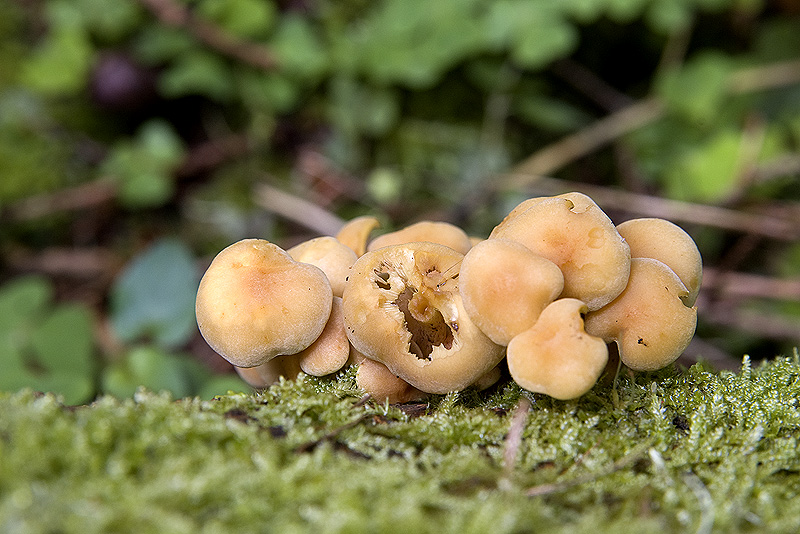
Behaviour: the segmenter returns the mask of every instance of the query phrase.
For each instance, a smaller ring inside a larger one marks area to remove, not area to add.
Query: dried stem
[[[277,67],[278,61],[270,50],[263,46],[242,40],[226,32],[221,28],[201,19],[194,17],[189,8],[172,0],[139,0],[139,2],[149,10],[165,25],[185,29],[203,43],[225,55],[262,70],[270,71]]]
[[[505,441],[503,460],[504,475],[507,480],[513,471],[516,463],[522,441],[522,436],[528,417],[531,406],[531,401],[525,396],[521,396],[511,420],[511,425]]]
[[[254,198],[256,204],[270,212],[283,217],[304,227],[323,235],[335,235],[345,222],[337,216],[315,204],[297,196],[266,184],[260,184],[254,188]]]

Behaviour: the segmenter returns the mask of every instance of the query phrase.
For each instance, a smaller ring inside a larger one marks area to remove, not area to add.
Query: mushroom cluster
[[[610,344],[616,344],[621,362],[634,371],[652,371],[669,365],[683,352],[694,334],[697,319],[696,300],[702,276],[701,256],[692,238],[679,227],[663,219],[633,219],[616,226],[589,196],[577,192],[529,199],[519,204],[495,227],[487,239],[470,238],[462,229],[448,223],[424,221],[370,240],[371,233],[380,225],[374,217],[359,217],[347,223],[336,236],[319,237],[286,250],[262,239],[248,239],[232,244],[217,255],[201,280],[196,301],[197,325],[210,346],[235,366],[241,377],[254,387],[265,387],[282,377],[295,378],[300,372],[322,377],[355,364],[357,384],[375,399],[404,402],[472,387],[485,390],[500,378],[504,359],[511,377],[524,389],[560,399],[575,399],[591,389],[608,366]]]

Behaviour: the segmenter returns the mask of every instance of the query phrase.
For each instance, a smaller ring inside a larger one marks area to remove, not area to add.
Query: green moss
[[[205,401],[140,392],[132,399],[103,398],[87,407],[67,407],[51,396],[24,392],[0,397],[0,532],[59,532],[429,532],[796,532],[800,526],[800,455],[796,454],[800,429],[800,358],[796,355],[751,369],[746,359],[741,373],[710,373],[698,365],[685,371],[623,377],[619,383],[619,403],[611,403],[611,388],[601,385],[578,401],[560,402],[534,395],[513,468],[504,468],[506,440],[521,392],[515,385],[503,385],[485,396],[472,392],[435,398],[429,404],[400,407],[361,403],[351,370],[336,379],[308,379],[281,383],[258,395],[232,395]]]

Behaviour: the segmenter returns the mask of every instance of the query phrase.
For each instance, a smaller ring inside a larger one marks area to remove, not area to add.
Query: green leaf
[[[191,394],[190,382],[180,358],[155,347],[149,346],[133,348],[122,361],[107,367],[102,376],[102,388],[104,392],[119,397],[131,397],[140,386],[152,391],[169,391],[176,399]]]
[[[187,54],[197,45],[196,41],[189,35],[177,29],[171,28],[158,24],[153,24],[142,29],[134,41],[133,47],[138,59],[148,65],[160,65],[180,56]]]
[[[111,288],[111,323],[117,335],[124,341],[132,341],[144,337],[151,337],[162,347],[174,347],[185,343],[196,329],[194,304],[198,283],[198,279],[192,254],[184,244],[174,239],[162,239],[135,258],[126,268]]]
[[[25,85],[43,93],[53,95],[63,95],[74,94],[81,90],[85,85],[90,67],[93,51],[85,31],[79,27],[58,26],[47,36],[45,40],[37,49],[32,57],[23,66],[21,80]]]
[[[686,200],[706,202],[715,202],[723,199],[735,188],[741,166],[740,154],[741,148],[741,135],[736,131],[726,130],[716,135],[706,143],[697,147],[682,158],[667,174],[667,190],[670,197]]]
[[[280,70],[290,76],[308,80],[315,80],[321,77],[327,69],[329,59],[326,50],[311,27],[307,19],[296,15],[285,15],[282,19],[278,28],[270,43],[271,50],[277,55],[280,66]]]
[[[331,82],[329,116],[332,122],[345,131],[351,134],[362,132],[371,135],[380,135],[385,133],[397,122],[400,112],[396,94],[388,89],[376,88],[361,84],[350,78],[344,77],[337,77]]]
[[[53,297],[53,289],[45,277],[35,275],[15,279],[4,285],[0,291],[0,337],[7,337],[10,331],[29,322],[44,313]]]
[[[65,304],[58,307],[37,327],[32,336],[31,345],[35,353],[37,362],[53,373],[57,374],[62,373],[75,374],[81,376],[91,376],[93,369],[92,361],[94,344],[92,322],[90,314],[84,306],[77,304]]]
[[[228,102],[233,95],[232,86],[230,82],[231,74],[229,65],[218,56],[198,48],[193,48],[177,58],[164,72],[159,79],[159,89],[165,98],[176,98],[191,95],[202,95],[221,102]]]
[[[198,12],[220,24],[227,32],[243,38],[252,39],[265,37],[275,23],[277,12],[274,2],[262,0],[205,0],[198,5]]]
[[[731,61],[722,54],[708,52],[697,56],[679,68],[668,71],[656,84],[656,90],[658,94],[664,101],[670,111],[693,122],[701,124],[710,124],[718,114],[725,101],[727,80],[732,69]]]

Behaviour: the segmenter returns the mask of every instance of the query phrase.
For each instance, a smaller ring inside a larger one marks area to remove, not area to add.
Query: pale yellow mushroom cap
[[[564,287],[564,278],[560,269],[551,261],[537,254],[518,242],[500,238],[494,238],[478,243],[465,256],[461,265],[458,283],[464,306],[472,321],[494,342],[506,346],[513,337],[526,330],[534,324],[542,310],[560,295]]]
[[[587,310],[584,303],[576,299],[567,298],[554,301],[542,311],[537,322],[529,329],[513,338],[508,346],[507,357],[510,374],[521,387],[533,392],[542,393],[561,400],[577,398],[593,387],[604,370],[608,359],[608,350],[605,342],[599,338],[586,333],[582,316]]]
[[[490,238],[504,238],[516,241],[559,266],[564,276],[564,290],[560,297],[576,298],[585,302],[589,310],[599,309],[620,294],[625,287],[629,273],[630,259],[630,249],[605,213],[588,197],[580,193],[569,193],[555,197],[531,199],[512,217],[508,217],[492,231]]]
[[[639,371],[650,371],[663,368],[677,359],[692,339],[696,328],[697,308],[685,306],[682,299],[688,295],[688,291],[676,274],[662,262],[649,258],[634,258],[631,263],[631,272],[628,285],[623,293],[607,306],[585,316],[586,331],[607,341],[617,341],[621,361],[630,368]]]
[[[444,222],[422,221],[410,225],[402,229],[379,236],[372,240],[367,247],[368,252],[385,246],[425,241],[444,245],[463,254],[471,248],[472,242],[469,236],[460,228],[452,224]]]
[[[246,239],[233,244],[219,253],[208,268],[199,285],[196,301],[196,318],[201,333],[212,348],[236,367],[252,367],[260,365],[281,354],[294,354],[303,350],[319,337],[330,315],[332,303],[332,291],[328,279],[320,269],[312,265],[294,261],[287,252],[267,241],[258,239]]]
[[[338,371],[347,363],[350,353],[350,344],[346,334],[342,309],[342,298],[334,296],[333,303],[330,316],[320,336],[307,348],[297,354],[300,367],[305,373],[315,376],[324,376]]]
[[[692,307],[695,303],[700,289],[702,278],[702,258],[694,240],[683,229],[669,221],[658,218],[642,218],[629,220],[617,226],[617,230],[630,246],[632,258],[650,258],[660,260],[676,273],[686,287],[689,293],[684,300],[685,305]]]
[[[348,337],[354,348],[368,358],[385,364],[393,373],[420,390],[430,393],[445,393],[466,388],[499,363],[503,355],[502,347],[493,343],[470,319],[464,309],[457,285],[458,267],[464,256],[445,246],[428,242],[416,242],[384,247],[365,254],[353,265],[343,298],[344,317]]]
[[[361,216],[348,221],[339,231],[336,236],[339,241],[353,250],[359,258],[366,252],[366,246],[371,232],[381,225],[377,218],[370,216]]]
[[[402,403],[426,398],[427,394],[413,387],[407,382],[393,374],[384,364],[370,359],[365,359],[359,364],[356,374],[356,384],[377,402]]]
[[[303,242],[287,250],[291,257],[296,261],[311,264],[321,269],[328,277],[334,296],[341,297],[350,268],[357,258],[356,254],[352,249],[338,241],[335,237],[323,236]]]

